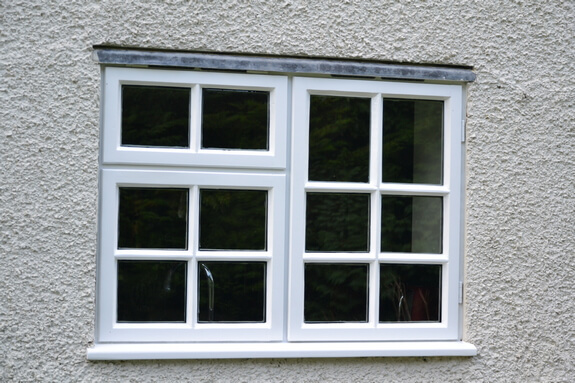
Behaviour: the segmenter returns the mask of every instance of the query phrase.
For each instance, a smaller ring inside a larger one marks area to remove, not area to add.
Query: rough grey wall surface
[[[1,0],[0,11],[0,381],[36,381],[135,382],[186,381],[209,382],[458,382],[566,382],[575,380],[575,178],[575,4],[571,1],[503,0],[248,0],[137,0],[126,2],[107,0]],[[465,339],[478,346],[479,355],[472,358],[402,358],[188,361],[88,362],[84,352],[93,339],[94,317],[100,71],[90,58],[93,44],[164,49],[367,59],[396,62],[471,65],[479,79],[469,87],[467,161]]]

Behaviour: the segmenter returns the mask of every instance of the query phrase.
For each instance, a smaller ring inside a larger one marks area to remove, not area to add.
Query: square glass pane
[[[443,148],[442,144],[443,132],[443,101],[392,99],[384,99],[383,108],[383,182],[430,184],[443,184]]]
[[[187,263],[183,261],[126,261],[118,261],[117,322],[186,322],[186,283]]]
[[[122,85],[122,127],[121,139],[122,145],[130,146],[189,148],[190,89],[170,87],[127,85]]]
[[[201,250],[266,250],[267,242],[267,191],[253,190],[201,189],[200,194],[200,226],[199,245]]]
[[[370,194],[338,193],[307,193],[306,220],[306,251],[315,252],[369,252],[369,247]]]
[[[199,262],[198,267],[198,322],[266,322],[266,298],[266,262]]]
[[[361,182],[369,182],[370,124],[370,112],[371,100],[364,98],[325,96],[312,95],[310,101],[309,163],[309,179],[316,181]]]
[[[368,322],[368,276],[369,266],[365,264],[321,264],[307,263],[305,267],[304,319],[305,323],[316,322]]]
[[[380,267],[380,303],[379,322],[439,322],[441,310],[441,265],[436,265],[383,264]]]
[[[395,252],[428,253],[440,254],[442,250],[443,197],[413,196],[391,196],[383,195],[382,200],[381,252]]]
[[[119,223],[118,248],[187,249],[188,207],[188,189],[148,188],[136,188],[127,187],[119,189]]]
[[[269,113],[270,93],[265,91],[221,89],[203,89],[202,98],[203,102],[202,113],[202,148],[234,149],[269,150]]]

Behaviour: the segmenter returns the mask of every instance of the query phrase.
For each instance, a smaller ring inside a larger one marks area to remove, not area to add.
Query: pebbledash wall
[[[240,1],[230,0],[38,1],[8,0],[0,2],[0,381],[117,382],[180,381],[209,382],[412,382],[567,382],[575,379],[575,66],[575,5],[572,1],[472,0],[317,0]],[[142,49],[367,60],[384,62],[472,67],[478,79],[468,87],[466,162],[464,340],[478,347],[477,357],[201,360],[99,362],[87,361],[86,350],[94,340],[100,98],[100,66],[91,59],[94,45]]]

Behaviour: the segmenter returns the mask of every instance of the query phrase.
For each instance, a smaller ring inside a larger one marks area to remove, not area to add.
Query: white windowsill
[[[444,356],[473,356],[477,354],[477,349],[472,344],[461,341],[445,341],[443,342],[358,342],[286,343],[133,343],[97,344],[87,350],[87,359],[92,360],[134,360],[157,359],[217,359],[240,358],[306,358],[369,357],[421,357]]]

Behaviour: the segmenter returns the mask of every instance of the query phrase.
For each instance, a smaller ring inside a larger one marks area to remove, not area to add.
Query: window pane
[[[190,94],[190,89],[169,87],[122,85],[122,145],[153,147],[189,147]]]
[[[266,269],[266,262],[200,262],[198,268],[199,289],[198,294],[198,322],[265,322]]]
[[[443,151],[442,146],[443,122],[443,101],[384,99],[383,164],[383,182],[434,184],[442,184]]]
[[[188,189],[137,188],[119,188],[119,229],[118,248],[124,248],[184,249],[187,247]]]
[[[441,265],[435,265],[381,264],[380,269],[380,322],[393,322],[440,321],[441,303]]]
[[[389,252],[433,253],[438,254],[442,252],[442,216],[443,204],[442,197],[404,196],[382,196],[382,218],[381,251]]]
[[[309,166],[309,179],[317,181],[363,182],[369,182],[370,111],[371,100],[363,98],[324,96],[311,95],[310,104]]]
[[[269,102],[270,96],[269,92],[245,90],[213,89],[203,89],[202,140],[202,148],[247,149],[253,149],[268,150],[269,132]]]
[[[117,293],[118,307],[117,316],[119,322],[185,322],[186,318],[186,262],[176,261],[118,261],[118,289]]]
[[[370,198],[369,194],[335,193],[307,193],[306,222],[306,251],[329,252],[369,252],[369,232]]]
[[[304,318],[305,322],[368,322],[368,274],[369,266],[364,264],[305,264],[305,287]]]
[[[267,238],[267,191],[253,190],[219,190],[203,189],[200,193],[201,204],[200,209],[200,249],[207,250],[266,250]]]

